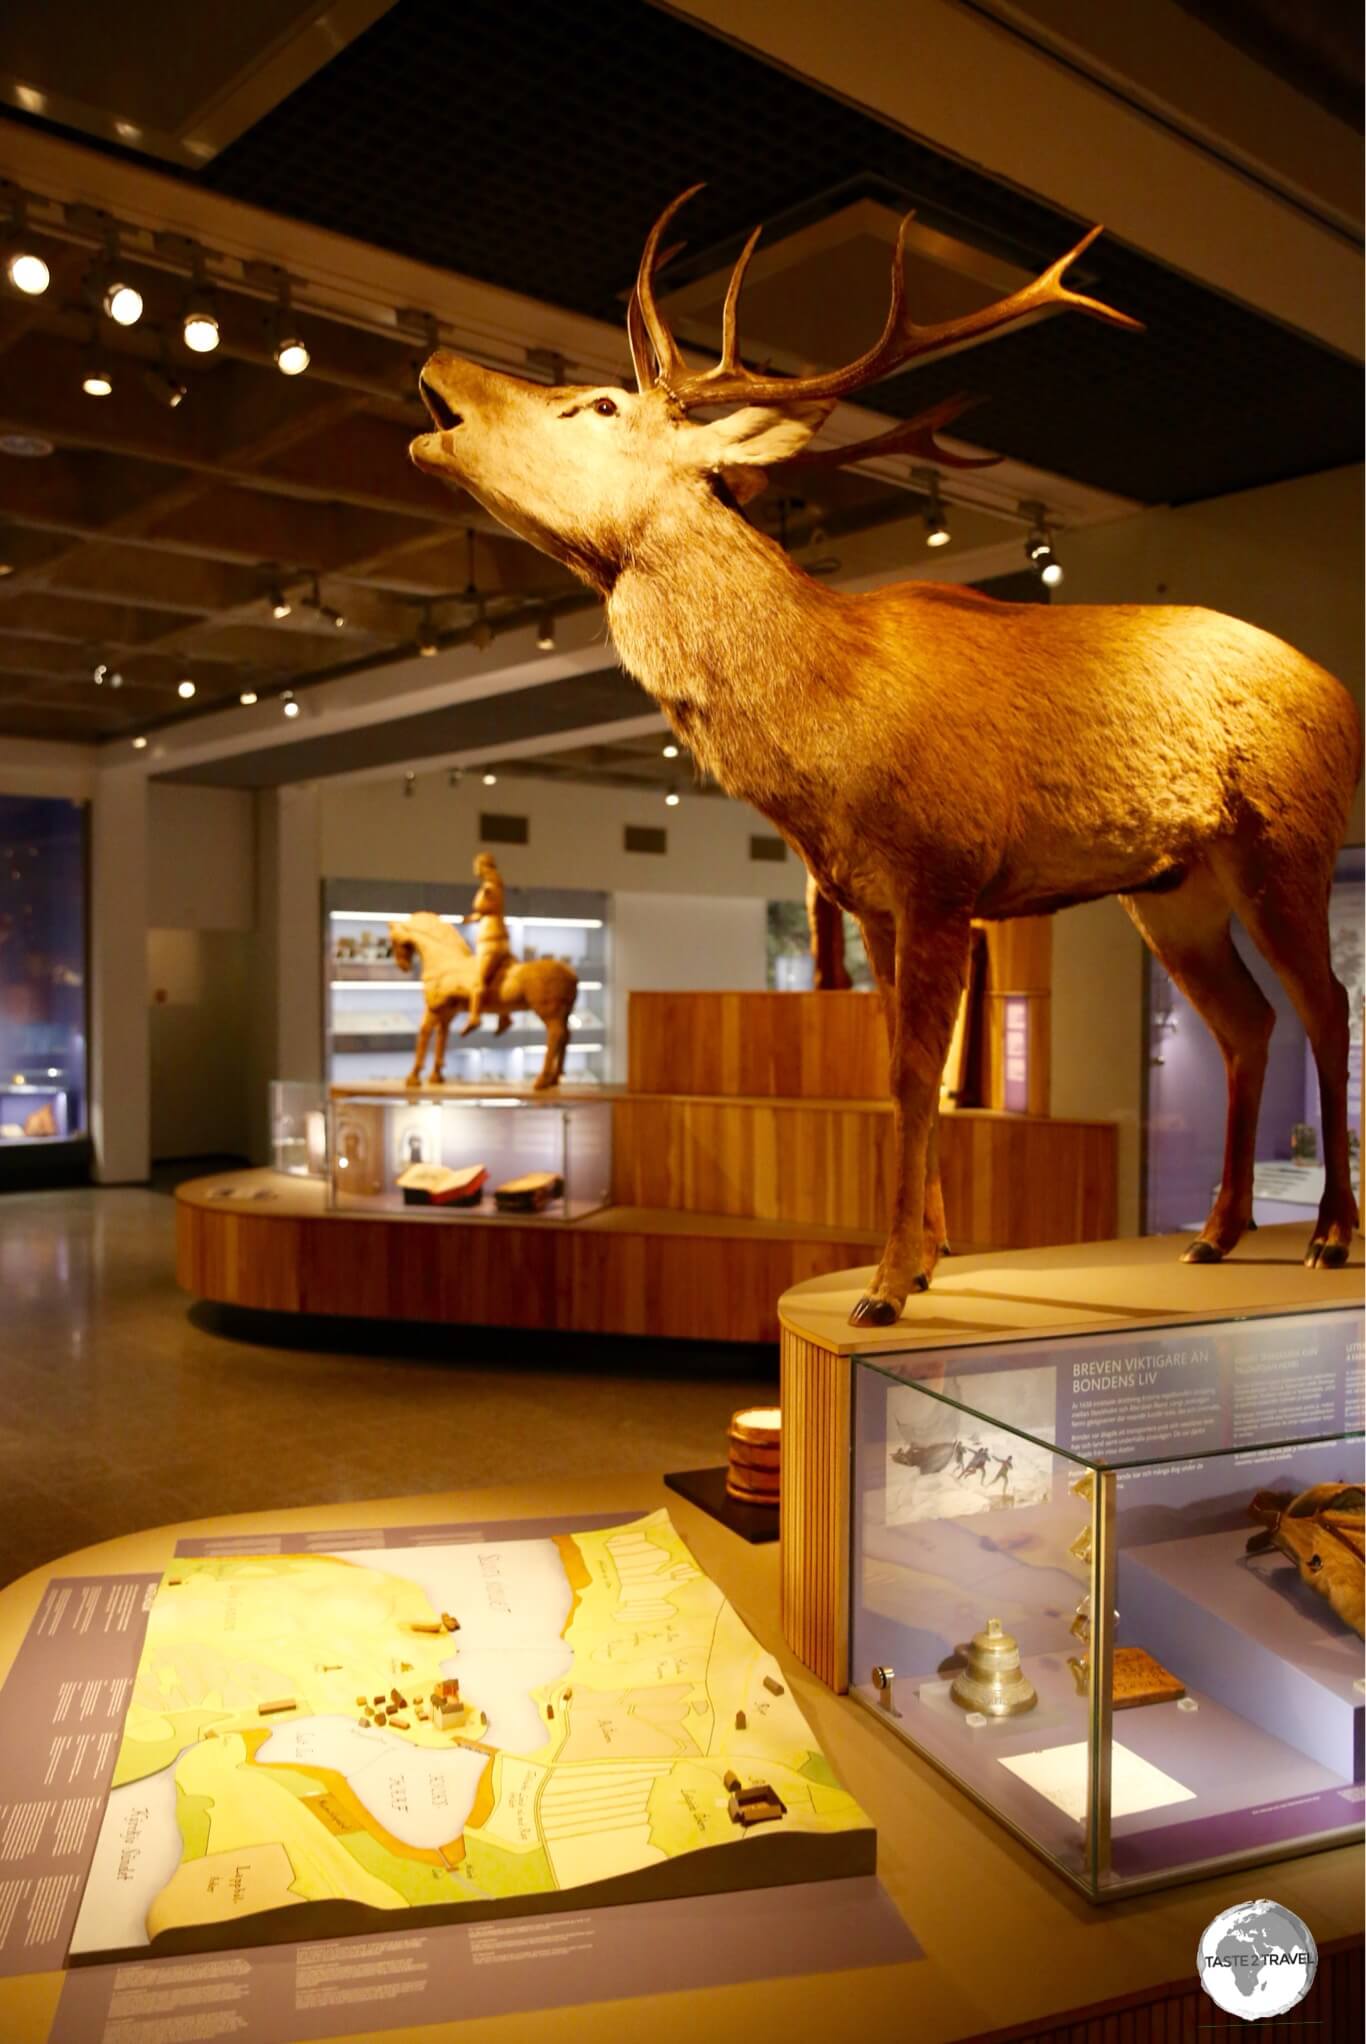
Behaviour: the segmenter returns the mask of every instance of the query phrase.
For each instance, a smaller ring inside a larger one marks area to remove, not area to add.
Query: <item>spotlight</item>
[[[310,353],[304,341],[295,335],[286,335],[277,341],[274,350],[274,359],[277,367],[287,376],[293,377],[302,374],[310,365]]]
[[[22,192],[14,191],[11,196],[11,219],[10,242],[5,251],[5,271],[8,282],[13,289],[28,297],[41,296],[50,287],[51,275],[48,263],[30,244],[27,237],[27,199]]]
[[[403,790],[405,798],[412,798],[416,791],[416,773],[410,770],[404,773]]]
[[[219,325],[215,303],[204,281],[204,265],[202,253],[196,251],[192,281],[182,318],[182,336],[186,347],[193,353],[202,354],[210,353],[219,346]]]
[[[679,757],[680,749],[677,744],[671,742],[665,744],[662,749],[662,756],[667,759],[675,759]]]
[[[555,623],[553,615],[547,612],[543,614],[538,624],[536,643],[538,650],[548,653],[554,651],[556,642],[555,633]]]
[[[118,228],[111,224],[106,229],[104,258],[89,275],[86,286],[87,293],[111,321],[122,327],[132,327],[141,318],[144,308],[143,294],[130,280],[120,257]]]
[[[135,286],[123,279],[115,278],[106,286],[101,301],[104,312],[114,323],[122,327],[130,327],[136,324],[142,316],[144,305],[142,294]]]
[[[496,785],[497,779],[497,775],[492,772],[485,772],[481,779],[484,786],[489,787]]]
[[[288,718],[297,718],[300,713],[300,706],[291,693],[287,692],[283,702],[283,714]]]
[[[923,512],[927,546],[937,549],[947,544],[950,538],[946,507],[943,502],[937,473],[929,469],[912,469],[912,479],[925,492],[926,500]]]
[[[83,371],[81,387],[84,393],[92,397],[101,398],[109,396],[113,390],[113,379],[108,365],[97,355],[93,355]]]
[[[1063,579],[1063,569],[1054,552],[1053,538],[1044,506],[1038,500],[1020,504],[1020,512],[1031,520],[1025,543],[1025,552],[1046,587],[1056,587]]]
[[[92,675],[92,679],[97,686],[103,685],[109,672],[107,663],[100,662],[95,665]]]
[[[304,373],[310,365],[311,356],[306,342],[300,337],[292,310],[290,280],[281,276],[278,308],[274,322],[274,339],[273,358],[276,365],[285,376],[293,377]]]
[[[142,750],[147,748],[148,740],[146,736],[139,734],[130,741],[134,750]]]
[[[39,296],[46,292],[50,283],[50,268],[41,256],[30,250],[16,250],[7,257],[6,274],[12,287],[26,296]]]
[[[110,671],[107,677],[108,686],[115,691],[123,686],[123,677],[120,671]]]
[[[664,796],[665,806],[674,807],[679,805],[681,799],[678,793],[672,789]]]
[[[325,608],[323,614],[329,618],[334,628],[339,629],[344,628],[346,621],[344,614],[336,609]]]
[[[190,700],[196,695],[196,685],[194,681],[187,678],[180,681],[177,686],[177,694],[183,700]]]
[[[282,620],[290,615],[292,610],[292,605],[282,588],[278,584],[271,587],[269,595],[273,617],[277,620]]]
[[[253,689],[244,689],[239,696],[239,703],[243,706],[255,705],[258,701],[258,692]]]
[[[144,382],[151,395],[158,401],[171,409],[178,408],[187,394],[187,386],[163,366],[150,366],[144,370]]]
[[[432,623],[430,607],[424,604],[422,614],[422,621],[417,635],[416,648],[419,655],[423,657],[434,657],[439,649]]]
[[[185,313],[182,324],[182,333],[185,345],[191,352],[203,354],[212,352],[218,347],[220,338],[217,317],[206,301],[201,300]]]

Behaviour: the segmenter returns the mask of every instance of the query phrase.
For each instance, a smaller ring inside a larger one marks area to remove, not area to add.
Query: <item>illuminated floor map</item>
[[[836,1781],[777,1669],[690,1554],[664,1511],[624,1526],[517,1541],[177,1561],[163,1579],[152,1610],[104,1822],[71,1947],[73,1960],[341,1933],[395,1920],[381,1911],[461,1918],[871,1872],[875,1846],[869,1820]],[[747,1829],[731,1817],[725,1774],[775,1789],[786,1815]],[[431,1693],[456,1678],[465,1722],[440,1728]],[[362,1722],[365,1704],[389,1720]]]

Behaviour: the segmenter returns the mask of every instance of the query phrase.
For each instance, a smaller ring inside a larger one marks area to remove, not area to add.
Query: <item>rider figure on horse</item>
[[[494,858],[482,851],[474,859],[474,873],[479,883],[471,913],[462,920],[479,922],[476,956],[477,974],[474,989],[470,997],[468,1015],[460,1030],[466,1036],[479,1026],[485,1001],[495,997],[498,982],[511,956],[507,928],[504,918],[505,888]],[[498,1018],[497,1033],[501,1034],[511,1026],[511,1017],[503,1012]]]

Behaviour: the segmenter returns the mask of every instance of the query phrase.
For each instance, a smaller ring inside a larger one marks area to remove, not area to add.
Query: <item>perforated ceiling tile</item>
[[[203,173],[215,189],[602,319],[618,320],[648,224],[670,196],[701,177],[708,187],[688,211],[686,267],[707,267],[758,218],[780,228],[829,213],[861,191],[917,208],[921,217],[1025,266],[1038,267],[1069,245],[1077,223],[640,0],[599,0],[581,9],[538,0],[403,0]],[[1142,338],[1066,318],[880,388],[869,401],[901,413],[959,386],[991,393],[977,426],[995,450],[1148,501],[1184,501],[1357,459],[1362,435],[1360,376],[1341,358],[1106,239],[1087,260],[1084,283],[1148,323]]]

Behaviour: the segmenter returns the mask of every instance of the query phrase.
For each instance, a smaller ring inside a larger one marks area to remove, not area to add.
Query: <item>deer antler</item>
[[[957,318],[921,326],[908,317],[905,287],[905,241],[913,215],[908,214],[900,225],[892,267],[890,308],[880,338],[867,352],[840,368],[796,378],[747,371],[737,357],[737,312],[740,289],[761,228],[751,234],[737,259],[723,305],[721,358],[708,371],[690,371],[656,303],[652,286],[661,236],[680,208],[703,187],[695,185],[676,198],[652,227],[642,254],[631,317],[632,351],[642,390],[661,383],[681,410],[739,401],[782,404],[837,400],[878,381],[911,362],[948,355],[1062,310],[1075,309],[1122,328],[1141,330],[1142,323],[1094,298],[1072,291],[1063,281],[1066,270],[1091,246],[1103,229],[1097,225],[1068,253],[1015,293]],[[659,369],[653,375],[640,340],[643,327]],[[878,451],[893,451],[887,434],[877,441]]]
[[[975,469],[998,464],[1000,456],[971,457],[958,454],[939,445],[935,435],[967,410],[983,401],[980,395],[954,395],[875,436],[843,446],[800,451],[782,465],[831,468],[881,456],[904,454],[955,469]]]

